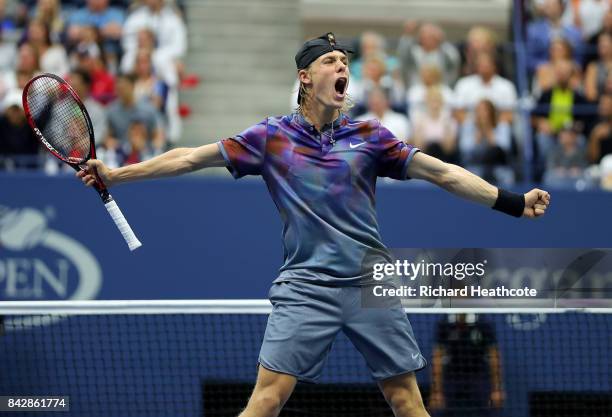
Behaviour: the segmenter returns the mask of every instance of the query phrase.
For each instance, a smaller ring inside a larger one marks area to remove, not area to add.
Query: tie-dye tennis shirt
[[[220,141],[218,145],[232,175],[237,179],[246,175],[261,175],[280,214],[283,224],[282,235],[284,250],[284,261],[276,282],[292,280],[311,281],[335,285],[359,285],[364,277],[364,259],[378,258],[383,263],[391,260],[381,240],[375,209],[375,189],[377,177],[388,177],[400,180],[407,179],[408,166],[418,149],[397,139],[376,120],[354,121],[343,115],[319,132],[297,112],[286,116],[268,118],[234,137]]]

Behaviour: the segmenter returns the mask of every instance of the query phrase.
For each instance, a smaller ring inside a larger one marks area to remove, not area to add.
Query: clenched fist
[[[523,214],[524,217],[533,218],[539,217],[545,214],[546,210],[550,203],[550,195],[548,192],[535,188],[537,189],[533,189],[524,195],[525,199],[525,206]]]

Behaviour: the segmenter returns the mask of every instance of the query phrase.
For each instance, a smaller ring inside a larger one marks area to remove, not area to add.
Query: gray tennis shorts
[[[342,330],[364,357],[374,379],[380,380],[425,368],[426,362],[416,343],[409,320],[400,306],[393,308],[361,308],[361,287],[341,287],[323,286],[305,282],[290,281],[277,283],[270,288],[269,296],[273,309],[268,321],[259,357],[260,365],[270,370],[295,376],[299,381],[316,382],[320,375],[337,333]]]

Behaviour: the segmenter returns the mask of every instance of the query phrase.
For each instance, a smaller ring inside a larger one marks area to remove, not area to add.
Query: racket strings
[[[33,82],[30,86],[27,93],[27,100],[31,115],[36,126],[49,144],[55,148],[62,158],[71,163],[82,163],[88,158],[90,150],[90,133],[86,118],[79,104],[66,85],[53,78],[47,77],[41,77]]]

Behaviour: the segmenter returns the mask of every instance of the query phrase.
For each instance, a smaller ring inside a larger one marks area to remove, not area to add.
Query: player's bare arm
[[[503,191],[465,169],[453,164],[449,164],[421,152],[417,152],[408,168],[408,175],[412,178],[425,180],[439,186],[456,195],[471,201],[490,207],[494,207],[500,203],[499,199]],[[521,216],[532,218],[544,215],[550,203],[550,193],[539,189],[533,189],[523,195],[524,199],[524,208]],[[508,193],[508,199],[512,199],[512,193]]]
[[[226,163],[219,149],[217,144],[213,143],[194,148],[176,148],[149,160],[111,170],[98,160],[89,160],[86,169],[75,174],[89,187],[95,183],[94,169],[105,184],[109,187],[121,183],[140,180],[174,176],[180,175],[209,167],[224,167]]]

